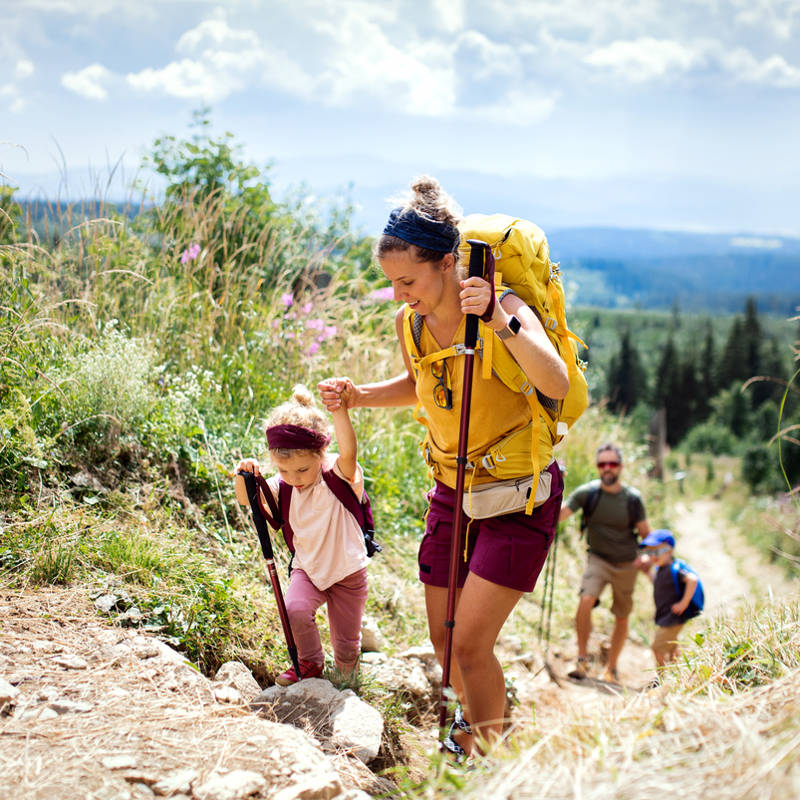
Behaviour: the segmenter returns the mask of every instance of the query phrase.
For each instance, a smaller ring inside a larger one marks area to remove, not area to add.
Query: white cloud
[[[347,105],[357,98],[369,98],[399,112],[428,116],[439,116],[451,113],[455,107],[457,77],[453,62],[453,45],[433,39],[412,39],[402,47],[395,44],[376,21],[354,9],[343,16],[332,17],[328,20],[318,18],[310,22],[312,29],[326,39],[326,60],[318,77],[317,86],[318,96],[330,105]]]
[[[611,70],[616,75],[629,81],[638,83],[660,79],[665,79],[703,69],[710,69],[731,76],[734,80],[779,88],[800,88],[800,68],[789,63],[782,55],[774,54],[760,61],[745,47],[730,48],[719,41],[708,39],[694,41],[689,44],[668,40],[657,40],[647,37],[632,41],[616,41],[606,47],[594,50],[585,57],[584,61],[594,67]]]
[[[176,46],[176,51],[180,53],[195,53],[204,49],[251,50],[259,48],[260,44],[258,35],[251,30],[237,29],[230,28],[225,17],[217,16],[201,23],[181,36]]]
[[[782,56],[773,55],[759,62],[749,51],[742,48],[737,49],[721,55],[721,62],[728,71],[741,81],[779,88],[800,88],[800,69],[788,63]]]
[[[218,102],[237,92],[261,83],[302,96],[308,94],[311,80],[301,67],[282,50],[265,46],[253,30],[231,28],[220,11],[213,18],[205,20],[182,35],[176,44],[176,50],[188,57],[171,62],[162,68],[150,68],[126,75],[126,80],[134,89],[145,92],[160,92],[171,96],[213,102]]]
[[[466,22],[465,4],[464,0],[433,0],[432,5],[434,13],[438,19],[441,28],[447,32],[453,34],[464,29]]]
[[[705,58],[702,48],[693,48],[671,40],[658,40],[651,37],[643,37],[632,41],[618,40],[605,47],[596,49],[585,56],[584,61],[592,66],[607,69],[632,82],[644,82],[676,73],[685,73],[700,65]]]
[[[18,59],[15,65],[14,72],[15,77],[21,79],[27,78],[33,74],[35,70],[34,65],[30,60],[22,58],[24,59]]]
[[[103,101],[109,96],[106,86],[113,77],[112,73],[103,65],[95,63],[77,72],[66,72],[61,79],[61,84],[66,88],[90,100]]]
[[[740,10],[735,13],[735,22],[744,29],[764,28],[775,37],[786,42],[791,38],[794,29],[800,22],[800,2],[796,0],[732,0],[732,5]]]

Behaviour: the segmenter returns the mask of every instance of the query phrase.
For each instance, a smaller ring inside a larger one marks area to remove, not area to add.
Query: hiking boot
[[[300,661],[299,664],[302,679],[320,677],[323,670],[323,665],[304,661]],[[288,686],[298,682],[299,680],[293,665],[283,673],[276,677],[275,683],[280,686]]]
[[[603,673],[602,680],[607,683],[611,683],[618,684],[619,680],[618,673],[616,668],[612,668],[606,667]]]
[[[592,660],[590,656],[582,657],[578,656],[575,668],[568,673],[568,677],[578,679],[584,679],[588,677],[590,673],[592,664]]]

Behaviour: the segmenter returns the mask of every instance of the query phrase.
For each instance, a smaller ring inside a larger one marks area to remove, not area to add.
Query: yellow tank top
[[[416,382],[416,395],[423,409],[417,417],[428,429],[426,460],[431,467],[434,477],[451,487],[455,487],[465,360],[464,355],[453,355],[444,359],[445,366],[442,370],[437,363],[420,370]],[[467,470],[466,483],[480,484],[498,480],[480,465],[481,458],[496,444],[507,436],[524,428],[531,422],[531,409],[524,395],[510,389],[493,374],[489,380],[481,377],[481,356],[476,353],[473,372],[467,458],[472,467]],[[539,467],[543,469],[552,459],[553,446],[547,425],[541,425],[539,440]],[[419,349],[422,356],[443,350],[423,323],[421,332]],[[452,393],[452,409],[443,408],[434,401],[434,391],[442,400],[442,389],[436,387],[441,383],[447,385]],[[465,317],[461,322],[454,336],[453,343],[464,342]],[[534,473],[532,467],[513,477],[523,477]],[[530,435],[527,436],[527,449],[530,450]],[[434,375],[434,366],[440,377]]]

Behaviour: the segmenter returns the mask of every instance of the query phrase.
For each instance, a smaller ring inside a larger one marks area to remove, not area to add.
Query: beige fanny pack
[[[474,519],[482,519],[525,510],[532,487],[532,476],[481,484],[472,488],[463,493],[462,506],[465,514]],[[552,474],[548,469],[541,469],[535,496],[534,507],[540,506],[550,497]]]

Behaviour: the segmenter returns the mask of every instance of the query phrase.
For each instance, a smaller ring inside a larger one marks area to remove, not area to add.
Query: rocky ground
[[[242,664],[226,664],[211,681],[155,636],[113,625],[102,614],[103,597],[93,602],[84,586],[0,593],[0,797],[27,800],[136,800],[161,796],[197,800],[236,800],[251,797],[279,800],[349,800],[391,792],[394,784],[378,773],[396,763],[421,778],[437,745],[436,708],[441,673],[429,648],[421,647],[390,657],[381,652],[379,640],[363,656],[362,674],[372,687],[403,699],[402,715],[410,722],[386,726],[380,714],[348,690],[340,691],[324,680],[309,680],[289,689],[261,688]],[[553,650],[545,654],[514,636],[503,635],[497,648],[520,701],[511,711],[510,728],[557,726],[565,711],[579,708],[587,720],[612,712],[612,707],[639,695],[653,674],[651,653],[645,646],[629,641],[620,662],[621,684],[605,684],[598,680],[572,681],[565,677],[575,653]],[[782,592],[791,586],[778,570],[763,566],[740,540],[730,537],[716,521],[713,507],[701,503],[678,510],[679,551],[702,574],[711,614],[752,590]],[[593,649],[602,653],[602,642],[596,639]]]

